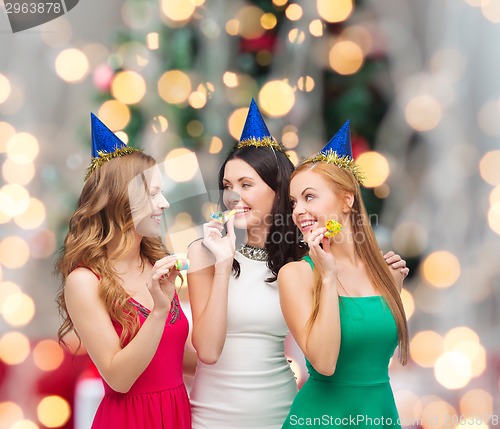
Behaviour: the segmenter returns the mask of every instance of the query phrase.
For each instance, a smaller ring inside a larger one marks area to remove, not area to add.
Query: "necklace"
[[[253,246],[247,244],[243,244],[240,248],[239,251],[241,254],[250,259],[257,261],[266,261],[268,257],[268,253],[266,249]]]
[[[340,280],[340,279],[337,275],[337,281],[339,285],[343,290],[346,295],[344,296],[350,297],[350,296]],[[343,295],[338,295],[341,296]]]

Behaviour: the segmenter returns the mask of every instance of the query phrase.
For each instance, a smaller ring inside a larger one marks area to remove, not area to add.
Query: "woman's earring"
[[[306,241],[305,241],[302,233],[299,233],[298,239],[299,245],[300,247],[304,247],[304,248],[308,249],[308,246]]]

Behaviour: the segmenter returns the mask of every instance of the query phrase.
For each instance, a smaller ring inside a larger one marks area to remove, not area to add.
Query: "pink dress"
[[[94,419],[92,429],[108,429],[112,428],[129,429],[191,429],[191,414],[190,405],[182,374],[182,364],[185,344],[189,329],[187,319],[179,304],[178,296],[175,295],[160,343],[156,352],[150,363],[126,394],[114,391],[103,379],[105,395],[100,404]],[[146,319],[150,311],[131,298],[130,302],[137,308],[141,326]],[[120,333],[119,325],[115,325],[116,332]]]

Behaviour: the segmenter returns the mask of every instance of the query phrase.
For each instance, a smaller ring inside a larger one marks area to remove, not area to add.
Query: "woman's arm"
[[[286,322],[292,334],[305,356],[318,372],[325,375],[330,375],[334,373],[340,348],[340,321],[337,287],[332,283],[336,280],[324,279],[320,294],[320,302],[318,314],[310,330],[308,322],[313,310],[313,296],[314,274],[307,262],[293,262],[286,265],[279,271],[278,280],[281,308]]]
[[[280,302],[285,319],[296,341],[309,361],[318,372],[324,375],[332,375],[335,370],[340,348],[341,335],[339,307],[337,285],[337,272],[336,263],[330,247],[330,239],[324,236],[326,228],[318,228],[308,234],[307,241],[309,248],[309,254],[321,279],[318,314],[311,326],[308,322],[314,307],[313,293],[315,280],[313,272],[310,268],[308,263],[301,261],[287,264],[278,272],[278,281],[280,293]]]
[[[187,255],[190,261],[190,267],[187,273],[189,297],[191,307],[193,324],[192,333],[192,342],[200,361],[206,364],[213,364],[217,362],[224,346],[227,328],[227,311],[229,278],[231,274],[232,258],[221,262],[217,263],[209,250],[204,247],[201,241],[197,241],[190,246]]]
[[[85,268],[77,268],[67,276],[64,288],[64,294],[69,315],[88,353],[104,379],[112,389],[118,392],[126,393],[149,364],[155,353],[163,333],[173,293],[168,294],[167,290],[154,290],[154,284],[150,288],[155,304],[151,312],[144,323],[135,336],[125,347],[121,347],[120,342],[105,305],[99,297],[98,291],[99,281],[91,271]],[[164,273],[167,266],[173,267],[176,258],[170,259],[159,273]],[[158,280],[160,274],[152,281],[159,289]]]

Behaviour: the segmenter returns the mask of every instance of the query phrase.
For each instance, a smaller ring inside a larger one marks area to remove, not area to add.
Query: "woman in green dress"
[[[304,161],[291,176],[290,195],[293,207],[293,218],[309,246],[309,255],[299,261],[289,263],[280,270],[278,278],[282,311],[290,330],[304,353],[310,377],[296,396],[283,428],[310,427],[354,427],[358,428],[401,427],[388,375],[388,366],[395,349],[399,344],[399,361],[405,365],[408,353],[408,329],[400,292],[407,269],[390,270],[380,252],[360,194],[361,174],[352,158],[348,121],[319,154]]]

